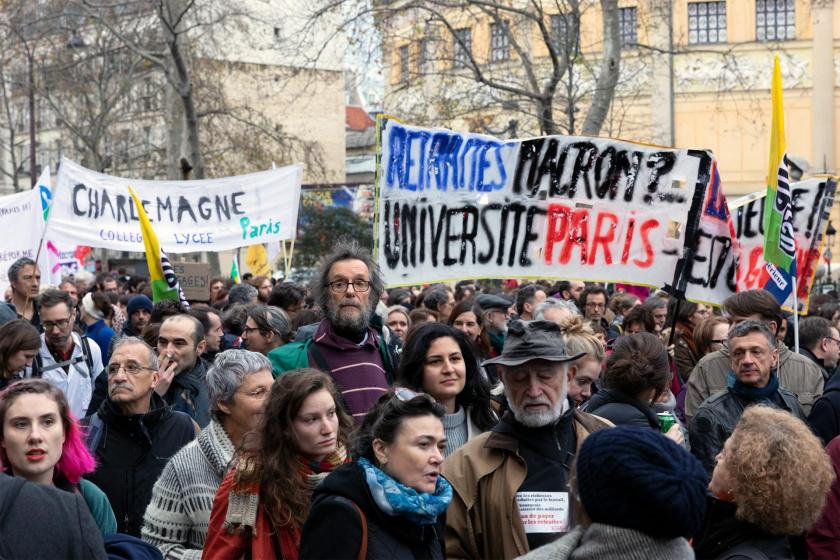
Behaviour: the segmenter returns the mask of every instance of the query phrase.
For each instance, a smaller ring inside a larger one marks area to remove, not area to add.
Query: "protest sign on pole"
[[[766,189],[733,201],[728,206],[721,190],[712,188],[715,197],[708,197],[701,217],[694,257],[689,265],[686,297],[696,301],[717,304],[738,291],[763,288],[766,276],[764,253],[764,218]],[[793,221],[797,252],[796,267],[799,280],[797,286],[799,308],[801,313],[807,312],[814,277],[822,252],[824,238],[836,188],[836,181],[832,178],[821,177],[791,184]],[[782,307],[791,312],[794,308],[793,293],[790,293]]]
[[[76,244],[110,249],[140,252],[144,250],[137,209],[128,192],[129,184],[134,188],[160,240],[168,253],[229,250],[254,244],[295,238],[303,166],[295,165],[257,173],[220,179],[187,181],[149,181],[119,178],[91,171],[66,158],[62,160],[53,195],[54,200],[49,222],[48,238]]]
[[[210,265],[206,263],[185,262],[173,261],[171,264],[173,271],[178,279],[182,291],[185,297],[191,301],[209,301],[209,289],[211,276]]]
[[[389,286],[465,278],[556,278],[631,283],[658,287],[669,282],[697,224],[707,189],[712,182],[713,156],[709,151],[668,149],[609,139],[555,136],[508,142],[487,136],[408,126],[391,119],[381,119],[378,155],[376,237],[378,261]]]
[[[0,197],[0,223],[3,233],[0,237],[0,295],[4,292],[9,285],[7,273],[9,267],[17,260],[24,256],[35,260],[38,250],[38,246],[44,227],[40,190],[38,188],[19,193]],[[51,282],[49,272],[50,268],[46,253],[42,251],[38,261],[42,276],[42,280],[46,283]]]

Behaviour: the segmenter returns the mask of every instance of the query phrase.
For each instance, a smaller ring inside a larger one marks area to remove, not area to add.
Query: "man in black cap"
[[[505,413],[497,426],[467,443],[447,458],[443,471],[453,490],[453,498],[447,513],[446,556],[456,558],[517,557],[553,540],[573,527],[568,491],[568,475],[579,446],[590,433],[611,426],[609,422],[577,410],[567,395],[569,363],[582,356],[566,354],[559,326],[551,321],[515,321],[510,324],[501,356],[483,362],[498,365],[510,410]]]
[[[493,350],[493,356],[498,356],[502,351],[507,330],[507,323],[510,316],[510,308],[513,304],[512,300],[496,294],[480,294],[476,299],[476,306],[480,308],[482,317],[483,331],[487,333]]]

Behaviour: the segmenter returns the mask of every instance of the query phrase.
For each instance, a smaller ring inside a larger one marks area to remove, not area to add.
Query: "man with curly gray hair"
[[[325,316],[313,334],[304,340],[283,345],[269,354],[275,376],[295,368],[315,367],[331,374],[342,394],[349,413],[360,422],[380,396],[387,392],[397,365],[395,346],[399,338],[393,337],[387,343],[382,335],[381,321],[373,312],[384,289],[384,282],[380,272],[369,252],[354,241],[340,241],[322,261],[312,287],[315,297]]]

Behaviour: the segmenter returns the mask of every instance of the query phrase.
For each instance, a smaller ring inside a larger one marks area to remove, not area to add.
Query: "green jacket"
[[[291,342],[270,351],[267,356],[272,365],[272,373],[275,378],[282,374],[294,369],[313,367],[309,362],[308,352],[313,340],[310,336],[305,342]],[[380,335],[379,351],[382,359],[388,383],[392,385],[396,372],[398,348],[394,342],[400,340],[392,336],[390,343],[385,343],[384,338]]]
[[[93,518],[103,537],[117,533],[117,525],[114,512],[104,492],[93,483],[83,478],[79,482],[79,490],[84,499]]]

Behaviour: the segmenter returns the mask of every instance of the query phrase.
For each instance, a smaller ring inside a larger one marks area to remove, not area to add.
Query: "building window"
[[[506,22],[491,24],[491,34],[490,57],[491,62],[498,62],[510,59],[510,40],[508,26]]]
[[[619,30],[621,46],[634,46],[637,42],[637,11],[636,7],[628,7],[624,8],[619,8]]]
[[[568,14],[556,14],[550,16],[550,30],[552,38],[561,53],[567,52],[577,54],[579,50],[579,35],[574,30],[576,26],[572,20],[573,16]]]
[[[688,44],[726,43],[727,39],[726,24],[726,1],[715,1],[711,2],[688,2]]]
[[[409,54],[409,45],[404,45],[399,48],[399,75],[400,83],[407,83],[409,80],[409,71],[410,65]]]
[[[795,0],[756,0],[756,40],[761,41],[778,41],[795,39]]]
[[[468,28],[462,28],[454,30],[453,47],[453,66],[456,68],[464,68],[469,65],[471,49],[471,30]]]

